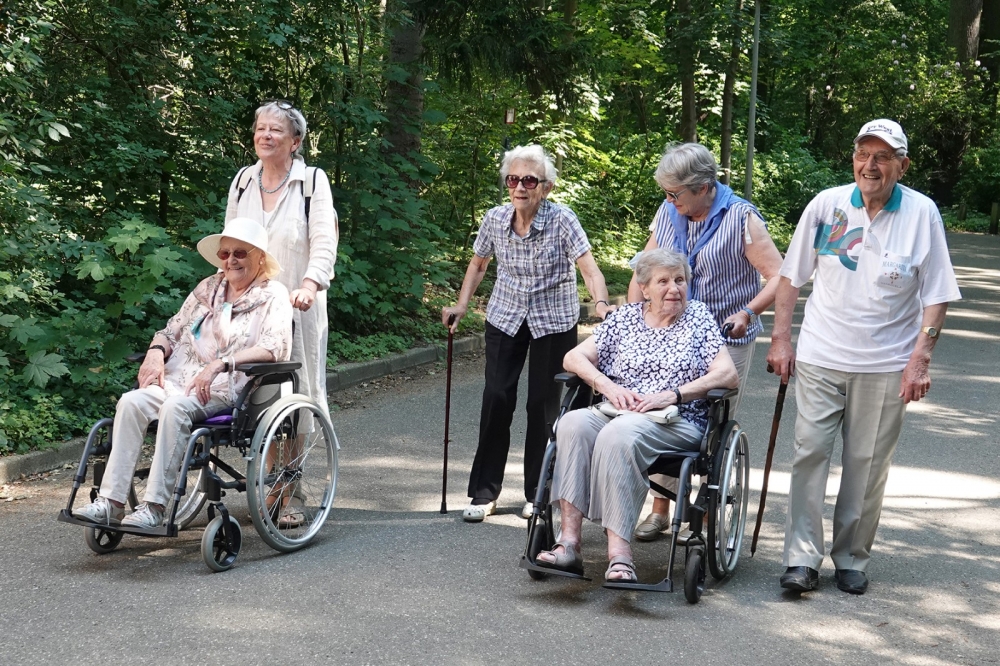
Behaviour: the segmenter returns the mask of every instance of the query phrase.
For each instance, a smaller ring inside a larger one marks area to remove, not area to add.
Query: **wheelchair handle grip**
[[[734,324],[731,322],[727,322],[729,323],[724,324],[721,331],[723,337],[725,338],[729,337],[729,334],[734,327]]]

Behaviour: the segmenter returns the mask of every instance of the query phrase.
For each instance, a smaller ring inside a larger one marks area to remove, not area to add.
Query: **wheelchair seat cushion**
[[[226,425],[230,424],[233,419],[232,413],[221,413],[207,419],[202,422],[205,425],[213,426]]]

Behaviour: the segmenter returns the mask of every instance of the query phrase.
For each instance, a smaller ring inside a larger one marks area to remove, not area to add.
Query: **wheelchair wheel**
[[[698,602],[703,593],[706,576],[704,550],[700,547],[695,547],[687,550],[687,558],[685,570],[685,575],[684,590],[686,599],[689,603],[694,604]]]
[[[270,407],[262,418],[254,434],[248,476],[248,502],[251,518],[260,536],[270,547],[282,552],[291,552],[308,544],[322,526],[330,512],[335,495],[338,465],[336,436],[331,423],[319,406],[307,397],[295,394],[283,398]],[[312,432],[307,432],[310,420],[313,425]]]
[[[223,515],[217,515],[206,528],[202,538],[201,549],[203,560],[210,569],[217,572],[226,571],[232,567],[240,551],[242,543],[242,532],[238,521],[229,515],[230,524],[233,528],[233,544],[228,544],[223,526]]]
[[[723,430],[717,461],[713,475],[714,484],[718,486],[718,490],[710,495],[708,521],[709,568],[716,579],[721,580],[733,572],[739,560],[745,528],[749,488],[749,471],[748,438],[737,422],[729,421]]]
[[[115,550],[122,540],[124,534],[122,532],[105,530],[98,528],[88,528],[84,530],[85,541],[88,547],[94,552],[98,554],[106,554]]]
[[[200,476],[203,469],[189,469],[187,476],[186,493],[182,498],[176,514],[175,525],[180,529],[185,529],[198,515],[203,507],[207,497],[200,489]],[[155,433],[151,432],[145,437],[127,499],[130,509],[135,510],[137,506],[143,502],[147,485],[149,472],[155,450]],[[208,440],[203,437],[196,450],[196,454],[201,451],[201,447],[205,446]]]

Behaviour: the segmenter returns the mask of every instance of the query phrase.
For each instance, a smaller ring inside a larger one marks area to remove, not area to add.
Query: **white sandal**
[[[492,515],[495,511],[496,507],[496,501],[492,501],[486,504],[478,505],[470,504],[462,513],[463,520],[467,522],[482,522],[486,516]]]

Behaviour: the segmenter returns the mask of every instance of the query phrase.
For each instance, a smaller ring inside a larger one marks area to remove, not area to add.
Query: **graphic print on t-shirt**
[[[834,208],[833,213],[834,220],[833,224],[819,223],[817,227],[813,247],[820,255],[832,255],[838,257],[843,266],[852,271],[857,271],[858,262],[863,234],[863,229],[859,227],[849,231],[847,214],[839,208]]]

